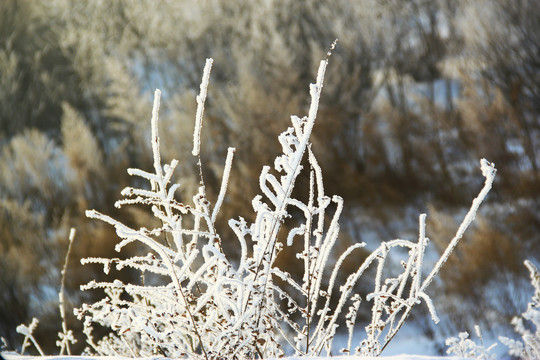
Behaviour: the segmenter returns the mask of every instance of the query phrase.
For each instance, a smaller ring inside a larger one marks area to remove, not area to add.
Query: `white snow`
[[[440,359],[453,360],[460,360],[465,359],[460,357],[442,357],[434,356],[412,355],[395,355],[393,356],[370,357],[362,356],[347,356],[325,357],[292,357],[282,358],[279,360],[323,360],[327,359],[336,360],[340,359],[345,360],[367,360],[371,359],[390,360],[436,360]],[[95,360],[131,360],[134,358],[124,357],[102,356],[47,356],[41,357],[21,355],[11,352],[1,354],[7,360]],[[167,359],[161,357],[157,357],[138,358],[139,360],[160,359]]]

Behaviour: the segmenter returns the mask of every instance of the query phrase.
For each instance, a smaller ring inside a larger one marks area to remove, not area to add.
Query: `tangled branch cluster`
[[[239,260],[231,261],[222,250],[222,239],[215,226],[218,213],[225,196],[234,153],[233,147],[228,152],[219,195],[214,205],[209,201],[203,181],[189,204],[179,202],[174,195],[181,185],[172,181],[178,161],[162,164],[157,122],[161,91],[156,90],[151,122],[154,172],[128,168],[129,175],[140,177],[148,182],[147,188],[127,187],[122,192],[124,198],[116,202],[116,207],[136,205],[148,206],[159,223],[158,227],[134,229],[96,210],[87,211],[87,216],[113,225],[121,241],[115,247],[119,253],[130,243],[138,243],[148,249],[147,255],[130,257],[126,259],[86,258],[83,263],[101,263],[106,274],[113,266],[117,269],[129,268],[139,271],[143,280],[140,284],[90,281],[83,289],[104,289],[106,297],[94,304],[85,304],[75,312],[83,321],[90,353],[143,357],[160,354],[173,358],[183,357],[213,359],[273,358],[291,354],[298,356],[317,356],[323,352],[330,353],[340,318],[343,312],[349,335],[347,345],[341,351],[346,354],[379,355],[403,324],[415,304],[425,302],[434,320],[438,321],[433,304],[425,291],[473,219],[476,211],[490,189],[496,169],[484,159],[480,166],[487,181],[446,250],[429,272],[423,269],[424,252],[429,241],[425,234],[425,215],[420,215],[419,241],[395,240],[384,242],[340,285],[338,279],[344,261],[356,255],[365,244],[356,243],[337,256],[331,254],[339,236],[339,218],[343,208],[342,197],[325,195],[321,169],[311,148],[310,137],[316,118],[328,58],[320,63],[316,83],[310,85],[311,103],[307,117],[291,116],[291,126],[278,136],[283,152],[275,158],[273,170],[270,166],[263,167],[259,180],[261,193],[251,201],[256,218],[252,224],[241,218],[228,220],[241,250]],[[377,268],[373,291],[365,300],[372,302],[372,320],[366,329],[366,336],[358,345],[353,343],[357,314],[363,299],[355,290],[360,279],[371,266]],[[278,253],[296,242],[303,242],[303,248],[296,256],[303,264],[303,276],[299,280],[276,264]],[[206,62],[199,96],[194,135],[193,155],[199,158],[201,125],[212,60]],[[392,251],[399,248],[407,249],[408,257],[400,274],[390,277],[383,270]],[[292,196],[298,175],[303,171],[309,172],[309,198],[303,201]],[[97,323],[113,331],[104,338],[95,340],[93,327]],[[302,216],[302,222],[290,230],[281,225],[293,214]],[[310,169],[303,169],[302,162],[306,156]]]

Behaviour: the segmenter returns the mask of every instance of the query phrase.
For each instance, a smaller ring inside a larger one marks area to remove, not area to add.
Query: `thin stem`
[[[307,333],[306,336],[306,353],[310,352],[309,351],[310,338],[311,314],[311,267],[310,260],[311,256],[310,252],[311,242],[311,236],[313,215],[312,213],[314,197],[314,172],[313,167],[311,167],[310,176],[310,191],[308,203],[309,216],[306,220],[305,240],[306,262],[307,290],[307,294],[306,301],[307,299],[306,318]]]
[[[61,286],[59,294],[59,307],[60,313],[62,320],[62,328],[64,336],[61,347],[60,354],[62,356],[65,345],[67,352],[68,355],[72,355],[71,354],[69,343],[69,339],[65,338],[68,336],[68,331],[65,316],[65,310],[64,303],[65,295],[64,297],[65,285],[65,279],[69,256],[71,252],[72,246],[75,236],[76,232],[75,228],[71,228],[69,235],[69,242],[62,271],[61,272]]]
[[[481,166],[482,172],[485,178],[485,184],[477,197],[473,201],[471,207],[465,217],[456,234],[440,257],[430,273],[423,282],[421,286],[415,294],[414,299],[418,299],[419,295],[423,293],[444,264],[450,254],[454,249],[470,224],[474,219],[474,217],[479,207],[492,187],[496,171],[494,165],[483,159],[481,161]],[[406,310],[395,329],[387,339],[379,354],[383,351],[400,329],[410,314],[413,306],[412,305],[406,309]],[[423,232],[420,236],[424,236]]]

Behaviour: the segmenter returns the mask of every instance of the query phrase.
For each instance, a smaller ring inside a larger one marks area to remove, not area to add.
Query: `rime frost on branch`
[[[497,344],[493,344],[486,348],[483,343],[483,339],[482,334],[478,325],[475,325],[475,331],[478,338],[479,338],[480,344],[478,344],[469,338],[469,334],[466,332],[462,332],[458,334],[459,339],[454,337],[448,338],[446,341],[446,345],[448,346],[447,353],[450,354],[465,358],[473,358],[479,360],[495,360],[496,356],[490,352]]]
[[[27,326],[23,324],[19,325],[16,329],[17,333],[18,333],[24,336],[24,340],[21,349],[20,353],[23,354],[25,350],[31,342],[39,352],[41,356],[45,356],[41,348],[34,338],[33,333],[39,322],[36,318],[33,318],[30,324]]]
[[[202,81],[200,87],[200,94],[196,97],[197,103],[197,107],[195,128],[194,133],[194,146],[192,152],[193,156],[198,156],[200,151],[200,135],[202,127],[202,122],[204,110],[204,105],[206,98],[207,94],[207,90],[209,82],[211,67],[212,67],[213,59],[207,59],[206,62],[203,73]]]
[[[530,273],[531,283],[534,288],[534,294],[531,300],[528,304],[527,309],[520,317],[515,317],[511,320],[515,330],[521,337],[521,341],[512,339],[505,337],[499,337],[500,341],[509,348],[509,355],[518,357],[521,359],[540,359],[540,272],[536,266],[530,261],[526,259],[525,264]],[[534,328],[534,332],[525,325],[524,320],[530,321]]]
[[[519,317],[514,317],[511,322],[514,326],[515,331],[521,336],[521,340],[517,340],[500,335],[499,339],[508,349],[508,355],[524,360],[536,360],[540,359],[540,272],[536,266],[529,260],[525,260],[524,264],[530,272],[531,283],[535,291],[530,302],[528,303],[526,311]],[[478,345],[467,337],[470,335],[466,332],[459,333],[460,339],[454,338],[447,339],[446,344],[448,346],[447,353],[469,358],[474,357],[477,359],[493,359],[496,357],[489,353],[492,348],[498,344],[493,344],[487,349],[482,345]],[[477,334],[482,342],[481,334],[478,327],[476,327]],[[533,325],[531,326],[525,325],[524,319],[528,321]]]
[[[153,161],[154,170],[128,169],[128,173],[149,182],[145,188],[126,187],[122,192],[123,198],[115,203],[117,207],[137,204],[148,206],[159,224],[135,229],[95,210],[88,211],[86,216],[106,222],[114,227],[120,240],[115,249],[120,252],[130,243],[139,243],[148,253],[124,259],[86,258],[83,263],[99,263],[107,274],[111,267],[133,269],[141,273],[141,284],[125,284],[117,280],[110,282],[90,281],[83,289],[104,289],[106,297],[93,304],[85,304],[75,312],[83,320],[89,351],[100,355],[189,357],[211,359],[275,358],[288,354],[312,356],[330,352],[342,316],[349,334],[347,347],[341,350],[346,354],[379,355],[403,324],[414,305],[424,301],[434,320],[438,321],[434,306],[426,292],[428,286],[457,244],[492,185],[496,168],[482,159],[482,171],[487,181],[456,234],[435,266],[428,272],[423,269],[423,259],[428,240],[425,230],[426,215],[420,215],[418,241],[396,240],[384,242],[342,282],[339,275],[346,260],[356,258],[364,243],[355,243],[340,254],[332,254],[339,235],[339,219],[344,206],[342,197],[325,195],[322,171],[311,148],[310,137],[316,119],[328,58],[320,63],[315,83],[309,86],[311,101],[307,116],[291,116],[291,126],[278,136],[283,152],[275,158],[273,169],[269,166],[263,167],[259,179],[261,194],[253,198],[254,222],[250,224],[243,218],[229,220],[229,224],[237,238],[240,250],[239,260],[232,262],[222,250],[222,239],[216,229],[216,220],[225,196],[234,153],[233,147],[228,151],[219,194],[214,205],[207,197],[203,182],[189,203],[178,201],[175,195],[180,186],[172,180],[178,160],[162,165],[158,129],[160,91],[156,90],[151,120]],[[193,155],[199,157],[202,119],[212,60],[208,59],[206,64],[197,103]],[[278,266],[276,260],[281,251],[290,251],[297,241],[303,246],[296,256],[302,270],[301,277],[294,276]],[[362,303],[372,303],[372,319],[360,344],[352,344],[358,311]],[[399,248],[408,250],[408,260],[403,263],[403,272],[391,276],[384,269],[393,250]],[[377,270],[372,292],[364,299],[357,293],[359,280],[371,266]],[[292,194],[298,177],[303,170],[310,178],[307,199],[294,198]],[[93,327],[96,323],[112,329],[111,335],[94,340]],[[282,226],[286,221],[295,223],[290,227]],[[310,169],[302,169],[304,158]]]

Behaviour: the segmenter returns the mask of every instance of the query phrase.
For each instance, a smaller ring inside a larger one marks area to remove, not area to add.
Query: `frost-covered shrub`
[[[535,290],[532,300],[528,305],[527,310],[519,317],[514,317],[512,320],[515,330],[521,336],[522,340],[516,340],[502,336],[498,337],[500,341],[509,348],[509,355],[525,360],[540,359],[540,273],[535,265],[531,261],[525,260],[525,265],[530,271],[531,282]],[[494,355],[489,352],[498,344],[494,344],[487,348],[481,343],[480,345],[471,340],[467,332],[461,332],[458,339],[454,337],[446,339],[446,345],[448,346],[447,353],[467,358],[486,359],[493,359]],[[523,320],[529,320],[536,330],[533,332],[526,326]],[[475,330],[482,343],[482,337],[478,326]]]
[[[252,224],[241,218],[228,220],[237,239],[223,239],[214,225],[225,196],[234,153],[233,147],[228,150],[220,191],[214,205],[207,197],[200,158],[200,134],[207,88],[212,62],[209,58],[206,64],[197,103],[193,153],[200,167],[200,186],[189,203],[177,201],[175,193],[181,186],[172,181],[178,161],[163,164],[160,155],[160,139],[158,135],[158,114],[161,92],[156,90],[151,122],[154,170],[128,169],[128,173],[149,182],[146,188],[127,187],[122,192],[123,197],[115,206],[142,205],[150,207],[157,222],[137,230],[95,210],[87,211],[87,216],[112,224],[121,240],[115,247],[118,252],[133,242],[148,248],[148,254],[126,258],[87,258],[82,262],[102,264],[105,274],[113,267],[117,269],[129,268],[141,272],[141,282],[125,284],[119,280],[108,282],[89,282],[83,289],[104,289],[106,297],[94,304],[84,304],[75,313],[83,320],[90,351],[102,355],[149,356],[159,354],[174,358],[237,359],[281,357],[286,354],[314,356],[331,350],[341,313],[345,315],[349,338],[343,354],[379,355],[401,327],[415,304],[425,302],[434,320],[438,321],[433,304],[425,291],[473,219],[476,211],[491,187],[496,169],[484,159],[480,164],[486,183],[447,248],[425,277],[423,267],[424,252],[429,241],[425,234],[425,214],[419,217],[419,237],[417,242],[400,239],[384,242],[376,249],[340,284],[337,277],[345,260],[354,257],[365,244],[357,242],[339,255],[331,254],[339,236],[339,218],[343,208],[342,197],[325,195],[321,169],[311,148],[310,137],[315,122],[328,59],[320,63],[316,83],[309,86],[311,100],[308,115],[303,117],[291,116],[291,126],[278,136],[283,152],[275,158],[273,169],[269,166],[263,167],[259,180],[261,193],[251,201],[256,220]],[[360,279],[370,266],[376,269],[373,291],[364,299],[372,303],[372,317],[364,339],[358,344],[352,344],[358,310],[363,299],[355,292]],[[302,278],[296,278],[278,266],[276,260],[280,252],[289,250],[295,241],[303,243],[303,249],[295,255],[304,271]],[[401,273],[391,276],[386,269],[390,253],[405,249],[408,254]],[[292,196],[298,175],[303,171],[309,176],[309,196],[305,201]],[[237,261],[230,260],[221,247],[223,241],[237,241],[241,255]],[[94,324],[110,328],[110,334],[100,339],[94,339]],[[288,228],[282,225],[286,221],[298,221],[298,225]],[[303,167],[303,158],[307,158],[308,170]]]
[[[446,345],[448,346],[447,353],[450,354],[465,358],[474,358],[480,360],[494,360],[496,356],[490,352],[497,345],[496,343],[486,348],[483,342],[483,338],[479,326],[475,326],[475,331],[480,341],[480,345],[468,337],[470,333],[464,332],[459,333],[459,339],[454,337],[448,338],[446,341]]]
[[[499,340],[505,345],[509,347],[509,355],[516,356],[522,359],[540,359],[540,273],[537,267],[530,261],[526,259],[525,265],[530,272],[531,282],[535,290],[535,292],[524,313],[519,317],[514,317],[512,321],[516,332],[521,335],[522,341],[515,340],[505,337],[500,337]],[[535,329],[534,332],[526,327],[524,320],[531,322]]]

